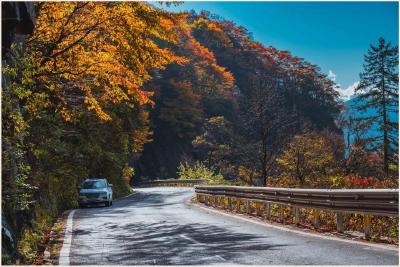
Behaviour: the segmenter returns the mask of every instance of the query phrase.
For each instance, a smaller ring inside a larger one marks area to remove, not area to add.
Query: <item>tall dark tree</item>
[[[398,111],[398,73],[397,69],[398,63],[398,46],[392,46],[390,42],[387,43],[383,38],[380,38],[376,47],[372,43],[365,57],[364,71],[360,75],[360,82],[355,91],[359,99],[363,101],[359,108],[361,110],[372,108],[377,109],[377,114],[359,119],[360,123],[365,124],[371,127],[375,124],[379,125],[380,135],[375,138],[374,143],[382,144],[384,167],[384,171],[387,176],[389,172],[389,164],[391,160],[391,150],[398,145],[397,137],[398,127],[397,123],[390,120],[389,113]]]
[[[266,77],[257,77],[254,81],[252,90],[252,94],[248,97],[242,99],[242,104],[241,115],[244,135],[246,140],[242,148],[241,158],[243,159],[242,164],[250,169],[258,169],[263,186],[267,186],[268,178],[274,171],[274,163],[277,156],[290,136],[290,128],[293,128],[294,118],[291,114],[288,114],[284,108],[284,99],[280,89],[279,91],[272,79],[263,79]]]

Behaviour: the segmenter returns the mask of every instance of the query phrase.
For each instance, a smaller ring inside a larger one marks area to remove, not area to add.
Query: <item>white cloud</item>
[[[359,82],[358,80],[357,82],[355,82],[351,85],[344,89],[339,86],[341,85],[338,85],[338,90],[342,99],[345,100],[345,101],[350,99],[354,94],[355,88],[358,86]]]
[[[336,77],[337,75],[331,70],[329,70],[328,77],[330,79],[335,82],[336,82]]]
[[[355,88],[358,86],[359,82],[360,81],[355,82],[346,88],[342,88],[340,84],[336,82],[337,74],[335,73],[331,70],[329,70],[328,73],[327,77],[331,80],[336,83],[336,90],[339,92],[340,96],[340,98],[344,101],[346,101],[353,97],[354,95]]]

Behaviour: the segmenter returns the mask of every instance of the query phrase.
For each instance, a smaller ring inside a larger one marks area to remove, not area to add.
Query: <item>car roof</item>
[[[107,179],[103,178],[89,178],[85,180],[85,182],[88,181],[94,181],[98,180],[107,181]]]

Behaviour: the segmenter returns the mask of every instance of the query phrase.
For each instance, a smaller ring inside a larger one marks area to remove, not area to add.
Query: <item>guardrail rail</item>
[[[327,210],[335,212],[336,216],[336,224],[338,232],[344,232],[344,219],[343,215],[346,213],[355,213],[363,215],[364,229],[364,235],[367,239],[370,235],[371,215],[388,216],[393,216],[398,217],[399,209],[399,190],[395,189],[302,189],[259,187],[221,186],[195,186],[195,191],[199,202],[216,207],[220,206],[225,209],[241,211],[242,203],[245,208],[245,212],[249,214],[253,213],[251,202],[255,208],[255,214],[269,220],[270,218],[271,205],[276,204],[279,206],[280,220],[284,222],[284,208],[288,206],[293,207],[294,211],[294,221],[297,225],[300,221],[300,208],[308,208],[313,210],[313,221],[314,227],[319,228],[319,219],[321,210]]]
[[[156,180],[145,182],[138,184],[139,187],[146,187],[165,186],[176,186],[178,187],[183,186],[187,186],[187,187],[205,183],[209,181],[206,179],[167,179],[165,180]]]

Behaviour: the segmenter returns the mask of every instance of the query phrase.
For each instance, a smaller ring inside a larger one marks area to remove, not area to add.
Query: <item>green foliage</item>
[[[230,154],[232,153],[233,137],[233,131],[231,123],[222,116],[214,116],[216,117],[211,117],[205,120],[201,134],[195,137],[192,143],[196,153],[197,158],[206,163],[208,168],[211,168],[220,172],[226,177],[232,173],[232,166],[229,161]]]
[[[45,244],[49,238],[49,234],[54,218],[47,213],[43,208],[36,206],[35,209],[35,220],[32,227],[28,227],[23,230],[22,236],[18,244],[18,248],[20,252],[23,257],[26,264],[35,264],[35,260],[37,259],[40,251],[42,254],[45,248]]]
[[[135,169],[127,165],[123,168],[122,173],[122,178],[126,185],[129,189],[130,191],[130,186],[131,180],[135,173]]]
[[[143,180],[173,176],[178,165],[178,179],[208,179],[210,184],[229,184],[228,180],[240,180],[240,185],[267,185],[267,178],[276,186],[331,187],[335,188],[354,187],[395,186],[394,179],[370,183],[370,179],[342,175],[342,173],[365,176],[383,164],[378,160],[382,153],[387,160],[388,148],[371,154],[355,144],[344,170],[340,170],[343,154],[333,141],[321,133],[322,128],[334,133],[337,129],[334,121],[340,109],[334,84],[317,67],[287,52],[264,46],[252,40],[247,30],[231,22],[212,18],[207,14],[175,15],[157,10],[145,3],[121,3],[116,5],[68,2],[43,4],[33,37],[25,50],[21,45],[13,45],[3,72],[2,111],[2,209],[17,233],[18,247],[28,263],[34,263],[53,219],[63,211],[77,206],[78,193],[77,186],[85,179],[91,177],[107,178],[113,185],[115,198],[130,193],[131,178],[135,175]],[[378,47],[372,47],[366,58],[367,66],[357,90],[361,97],[369,100],[365,107],[378,106],[384,115],[386,106],[397,102],[397,74],[393,67],[397,62],[397,51],[381,40]],[[386,55],[384,63],[388,73],[377,78],[379,63],[377,59]],[[392,132],[398,127],[389,121],[383,121],[380,128],[384,132]],[[395,161],[384,160],[383,165],[394,173],[397,169]],[[378,225],[390,227],[390,235],[399,236],[392,224],[385,221]],[[92,25],[87,35],[79,36],[80,28]],[[313,129],[311,133],[302,133],[304,129]],[[385,143],[393,142],[388,134]],[[126,18],[120,25],[119,17]],[[193,166],[188,163],[197,160]]]
[[[29,58],[25,57],[21,46],[15,44],[11,47],[10,64],[3,69],[2,112],[2,187],[8,190],[3,190],[3,194],[2,203],[3,207],[19,210],[24,210],[28,209],[33,193],[36,188],[28,181],[28,177],[31,170],[31,166],[26,160],[27,146],[23,139],[29,135],[30,128],[29,109],[23,104],[29,102],[28,98],[32,95],[32,87],[34,86],[33,77],[35,73],[33,65]]]
[[[160,106],[158,117],[161,123],[167,124],[178,139],[187,139],[192,138],[198,130],[202,117],[201,110],[199,107],[198,96],[194,94],[190,83],[186,82],[177,82],[173,80],[164,85],[168,91],[164,93]]]
[[[354,91],[359,99],[365,101],[358,107],[362,112],[370,108],[374,108],[378,111],[378,115],[364,116],[355,119],[358,121],[358,127],[362,127],[364,131],[376,126],[377,124],[379,128],[380,135],[366,138],[367,143],[369,148],[376,150],[382,147],[383,157],[383,169],[386,175],[389,176],[389,164],[398,162],[397,154],[398,146],[398,122],[391,120],[389,116],[390,112],[398,112],[398,99],[399,95],[398,78],[398,46],[392,46],[391,42],[386,42],[384,38],[379,38],[377,46],[371,45],[365,57],[364,71],[360,75],[360,82]]]
[[[223,180],[225,179],[224,178],[220,173],[216,173],[212,170],[207,168],[202,162],[196,162],[192,167],[189,163],[186,162],[182,163],[178,166],[178,179],[205,179],[209,180],[208,184],[215,185],[227,184],[227,182]]]

